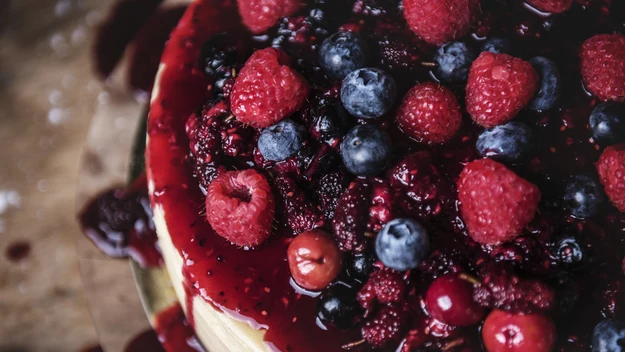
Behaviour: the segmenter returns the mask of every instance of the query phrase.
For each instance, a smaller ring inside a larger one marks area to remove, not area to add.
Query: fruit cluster
[[[555,329],[582,297],[587,300],[595,291],[588,283],[599,264],[618,268],[622,277],[623,252],[619,246],[616,257],[596,259],[593,253],[607,235],[597,228],[607,208],[615,219],[625,208],[625,38],[622,34],[573,34],[567,45],[583,39],[573,58],[564,59],[548,47],[533,50],[530,43],[543,35],[559,37],[567,15],[588,17],[591,10],[562,0],[533,0],[518,6],[496,1],[404,0],[401,7],[391,0],[344,1],[347,5],[313,1],[307,7],[296,0],[238,0],[242,19],[253,34],[265,34],[266,48],[260,38],[234,39],[247,34],[219,34],[204,45],[199,62],[208,76],[225,83],[208,88],[215,95],[187,123],[191,168],[206,195],[206,218],[216,232],[234,245],[262,250],[263,241],[271,241],[272,226],[288,226],[295,236],[289,243],[286,255],[293,281],[303,289],[320,292],[317,318],[328,328],[360,328],[363,341],[351,343],[404,351],[437,349],[471,350],[482,343],[487,351],[550,351],[582,339],[576,330],[562,328],[558,337]],[[607,321],[593,315],[594,335],[572,348],[591,344],[596,351],[620,351],[625,317],[614,306]],[[550,146],[554,135],[574,128],[577,123],[589,128],[565,138],[572,152],[561,152]],[[574,100],[585,88],[588,103],[581,121]],[[541,18],[541,30],[527,26],[538,17],[524,6],[551,14]],[[571,71],[585,84],[571,91]],[[580,148],[588,148],[594,160],[586,160]],[[584,166],[596,161],[596,168],[568,167],[579,163]],[[253,44],[260,47],[250,57],[246,53]],[[549,163],[568,166],[554,172]],[[532,21],[515,17],[520,10]],[[474,336],[481,323],[481,341]],[[591,148],[579,146],[590,139]]]

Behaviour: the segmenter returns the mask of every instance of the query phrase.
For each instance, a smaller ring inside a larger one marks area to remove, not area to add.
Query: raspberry
[[[521,313],[530,313],[538,311],[546,311],[552,308],[555,303],[555,292],[551,287],[540,281],[532,279],[523,279],[509,273],[497,264],[487,266],[481,273],[481,282],[474,286],[473,297],[476,302],[485,308],[506,310]]]
[[[561,13],[567,11],[573,5],[573,0],[526,0],[530,5],[543,12],[557,13]]]
[[[408,318],[408,313],[403,305],[390,305],[382,308],[378,312],[372,319],[366,322],[362,328],[362,336],[371,346],[378,348],[383,347],[398,342],[402,336],[403,326]]]
[[[468,82],[466,88],[466,99],[467,111],[476,123],[489,128],[509,121],[513,118],[526,106],[532,101],[538,87],[539,77],[537,73],[530,63],[518,58],[513,57],[506,54],[496,54],[489,52],[483,52],[473,63],[470,69]]]
[[[517,237],[525,226],[534,218],[541,195],[538,187],[520,177],[501,164],[490,159],[483,159],[468,163],[463,169],[458,182],[458,196],[461,214],[471,236],[474,240],[483,244],[497,244],[509,241]]]
[[[442,143],[452,138],[458,130],[461,124],[462,114],[460,107],[456,98],[451,90],[439,84],[427,82],[415,86],[408,91],[399,109],[397,116],[397,122],[399,126],[404,133],[420,142],[429,143]]]
[[[214,178],[216,177],[221,167],[222,150],[221,145],[222,141],[221,136],[222,121],[227,115],[228,110],[227,103],[221,101],[216,103],[212,103],[205,106],[200,116],[194,114],[189,117],[185,126],[185,130],[189,140],[190,153],[193,164],[193,175],[198,179],[201,186],[206,189]]]
[[[259,128],[267,127],[290,115],[302,107],[309,90],[307,82],[302,76],[287,65],[290,60],[289,56],[281,50],[272,48],[267,48],[255,52],[245,64],[234,84],[231,95],[231,101],[233,112],[240,122]]]
[[[223,173],[213,180],[208,188],[206,198],[206,216],[209,223],[216,232],[227,240],[239,246],[246,247],[254,247],[261,243],[271,234],[275,205],[271,189],[264,176],[252,169],[241,171],[231,171]]]
[[[321,178],[315,192],[321,206],[321,210],[322,210],[326,219],[330,220],[334,218],[335,211],[339,198],[347,188],[349,181],[346,174],[340,171],[327,174]]]
[[[240,15],[244,24],[249,28],[252,33],[257,34],[263,33],[277,22],[280,17],[288,16],[296,12],[302,5],[301,0],[237,0]]]
[[[443,209],[453,207],[454,200],[453,187],[439,170],[433,161],[432,154],[427,151],[419,151],[406,157],[392,168],[388,171],[387,177],[394,194],[395,201],[398,209],[404,213],[407,217],[414,217],[423,220],[427,220],[440,214]]]
[[[618,34],[602,34],[590,38],[583,43],[580,52],[582,78],[587,89],[601,100],[606,101],[611,100],[621,102],[625,101],[625,36]]]
[[[481,12],[479,0],[404,0],[404,15],[409,26],[414,33],[427,42],[434,45],[440,45],[446,42],[461,38],[468,34],[472,24],[477,18]]]
[[[625,212],[625,143],[605,148],[596,166],[600,177],[600,182],[604,185],[605,191],[611,201],[621,212]]]
[[[360,178],[350,184],[347,190],[341,196],[338,201],[335,214],[332,225],[334,235],[340,248],[344,252],[352,252],[359,253],[364,251],[367,246],[367,240],[365,234],[367,227],[367,219],[370,201],[371,185]]]
[[[406,291],[403,275],[399,272],[387,268],[383,268],[372,273],[369,279],[363,288],[358,292],[357,297],[358,301],[363,308],[367,310],[371,310],[375,302],[382,304],[398,303],[403,299]]]
[[[275,177],[274,184],[280,197],[284,212],[286,216],[286,222],[296,234],[319,227],[323,226],[323,218],[318,210],[312,203],[305,194],[291,177],[283,175]]]

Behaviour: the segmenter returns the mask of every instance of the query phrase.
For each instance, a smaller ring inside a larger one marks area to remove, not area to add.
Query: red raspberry
[[[246,62],[234,84],[231,95],[231,101],[232,111],[240,122],[252,125],[253,127],[262,128],[267,127],[290,115],[302,107],[309,90],[307,81],[298,73],[287,65],[290,61],[290,57],[281,50],[273,48],[267,48],[255,52]]]
[[[420,142],[431,143],[442,143],[452,138],[458,130],[461,124],[462,114],[460,106],[455,96],[451,90],[439,84],[427,82],[415,86],[406,94],[397,114],[397,122],[399,126],[404,133]]]
[[[207,220],[215,231],[221,236],[238,246],[249,247],[256,246],[265,240],[271,233],[275,206],[273,194],[265,177],[252,169],[241,171],[232,171],[223,173],[213,180],[207,191],[206,200]]]
[[[404,0],[404,15],[411,30],[418,36],[430,44],[437,45],[463,37],[469,33],[471,25],[477,18],[481,12],[479,0]]]
[[[625,143],[605,148],[596,166],[600,177],[600,182],[604,185],[606,193],[612,202],[621,212],[625,212]]]
[[[529,62],[504,54],[496,54],[489,52],[483,52],[473,63],[470,69],[468,81],[466,88],[466,100],[467,110],[475,122],[487,128],[510,121],[533,99],[538,86],[539,78],[538,74]]]
[[[240,15],[244,24],[249,28],[252,33],[257,34],[263,33],[278,22],[279,18],[291,15],[297,11],[302,5],[301,0],[237,0]]]
[[[404,325],[408,317],[408,313],[403,305],[390,305],[380,309],[374,318],[366,322],[362,328],[362,336],[369,344],[376,348],[384,347],[393,343],[397,343],[402,336]]]
[[[323,216],[319,210],[311,201],[303,190],[299,187],[294,179],[288,176],[280,175],[275,178],[273,182],[279,196],[283,209],[283,213],[286,217],[286,222],[291,228],[295,234],[299,234],[305,231],[314,229],[322,226],[324,222]]]
[[[481,282],[474,287],[473,294],[473,300],[483,307],[491,309],[498,309],[522,313],[527,313],[550,310],[554,306],[555,300],[555,292],[550,286],[540,281],[531,279],[523,279],[509,273],[497,264],[487,266],[481,273]]]
[[[372,273],[364,287],[358,292],[357,297],[358,301],[363,308],[367,310],[371,310],[374,303],[387,304],[400,302],[403,298],[406,290],[404,280],[402,273],[387,268],[383,268]]]
[[[604,34],[594,36],[587,40],[582,45],[580,54],[581,64],[581,71],[584,83],[587,89],[603,101],[611,100],[621,102],[625,101],[625,36],[618,34]]]
[[[526,225],[534,218],[541,195],[538,187],[520,177],[501,164],[490,159],[483,159],[468,163],[464,168],[458,181],[458,196],[461,214],[471,236],[474,240],[483,244],[497,244],[511,240],[518,236]]]
[[[561,13],[567,11],[572,5],[574,0],[526,0],[527,4],[528,3],[537,9],[543,12],[557,13]]]

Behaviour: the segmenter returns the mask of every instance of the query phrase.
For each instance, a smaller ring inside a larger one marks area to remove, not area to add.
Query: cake
[[[521,0],[402,0],[311,1],[281,0],[200,0],[192,2],[167,43],[152,92],[146,154],[148,186],[160,249],[180,301],[200,341],[210,351],[340,351],[344,350],[419,351],[621,351],[625,335],[624,218],[625,132],[625,43],[622,4],[613,1]]]

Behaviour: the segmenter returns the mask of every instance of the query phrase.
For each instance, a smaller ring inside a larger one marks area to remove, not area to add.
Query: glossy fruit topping
[[[342,254],[339,250],[335,242],[329,234],[319,230],[310,230],[297,235],[293,241],[291,242],[287,251],[290,270],[292,276],[296,283],[305,289],[317,291],[324,289],[337,277],[341,270],[342,266]]]
[[[527,351],[540,352],[552,352],[556,339],[556,328],[552,321],[547,317],[541,314],[521,314],[509,313],[498,310],[494,310],[489,314],[484,323],[482,330],[482,339],[487,352],[523,352]]]

